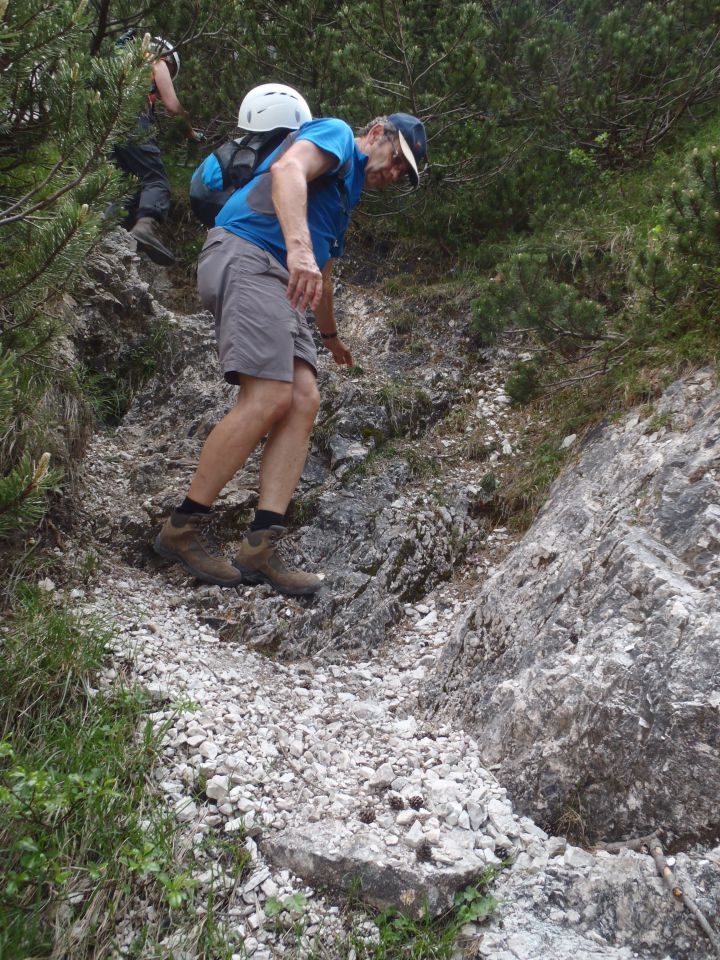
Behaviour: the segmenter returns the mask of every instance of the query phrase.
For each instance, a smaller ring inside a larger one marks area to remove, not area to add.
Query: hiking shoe
[[[314,594],[322,584],[321,578],[313,574],[289,568],[277,553],[278,543],[287,530],[281,526],[273,526],[268,529],[247,532],[233,561],[234,566],[241,572],[244,582],[253,584],[268,583],[281,593],[296,596]]]
[[[138,249],[143,251],[155,263],[162,266],[171,266],[175,264],[175,256],[161,241],[155,233],[157,223],[152,217],[143,217],[138,219],[129,232],[136,240]]]
[[[182,563],[189,572],[202,581],[221,586],[238,586],[242,581],[242,575],[230,562],[223,558],[217,546],[213,543],[204,527],[209,518],[203,514],[185,514],[176,510],[168,519],[155,539],[154,548],[157,553],[164,558]]]

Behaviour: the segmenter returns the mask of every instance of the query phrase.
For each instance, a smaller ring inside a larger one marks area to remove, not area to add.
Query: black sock
[[[177,508],[177,512],[185,514],[208,514],[211,512],[211,508],[197,502],[186,496],[182,504]]]
[[[277,513],[272,511],[259,509],[255,511],[255,516],[250,527],[250,531],[266,530],[273,526],[284,526],[284,514]]]

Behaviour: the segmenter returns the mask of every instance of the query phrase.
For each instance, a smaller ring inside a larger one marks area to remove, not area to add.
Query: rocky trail
[[[197,857],[196,877],[239,956],[353,958],[348,932],[373,942],[378,927],[346,901],[359,895],[376,910],[395,905],[414,915],[448,911],[456,893],[505,863],[491,889],[500,905],[488,921],[464,925],[455,954],[491,960],[671,958],[695,960],[712,955],[710,945],[688,912],[668,894],[648,855],[590,852],[540,828],[558,820],[518,788],[513,724],[495,724],[506,741],[506,757],[493,739],[489,750],[472,716],[466,725],[454,665],[474,622],[478,594],[512,562],[514,542],[505,529],[491,526],[484,509],[503,464],[517,454],[520,427],[502,387],[513,356],[496,350],[472,365],[462,310],[397,300],[345,271],[337,289],[339,326],[355,354],[356,368],[332,371],[324,358],[320,375],[323,403],[308,463],[290,516],[293,532],[288,548],[296,561],[324,574],[325,586],[314,601],[290,601],[261,586],[227,591],[202,585],[154,556],[148,546],[159,523],[185,491],[201,442],[233,396],[216,374],[213,329],[207,314],[172,314],[158,303],[126,240],[118,234],[92,267],[83,324],[96,326],[104,355],[118,357],[120,335],[141,341],[151,323],[169,330],[169,346],[156,375],[140,392],[118,429],[95,437],[85,458],[81,510],[64,551],[71,566],[92,551],[99,574],[76,598],[80,607],[114,624],[107,682],[122,674],[137,677],[154,702],[153,721],[165,731],[157,782],[181,825],[181,838]],[[712,919],[720,910],[720,847],[687,843],[673,861],[677,877]],[[217,533],[229,547],[237,540],[257,497],[257,459],[226,490],[215,512]],[[139,930],[156,919],[153,905],[140,903],[118,931],[117,956],[126,956]],[[160,943],[176,957],[194,957],[191,931],[169,929]],[[229,852],[236,843],[249,852],[251,864],[239,874]],[[492,675],[496,690],[503,692],[503,677]]]

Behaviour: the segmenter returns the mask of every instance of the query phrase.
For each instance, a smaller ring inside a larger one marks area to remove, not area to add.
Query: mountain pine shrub
[[[139,44],[99,57],[89,56],[93,24],[86,2],[0,1],[0,303],[0,535],[7,532],[13,517],[24,523],[37,519],[38,496],[57,481],[57,473],[47,470],[47,453],[60,465],[90,415],[78,390],[64,338],[69,320],[64,294],[70,290],[92,246],[113,221],[105,218],[109,207],[123,198],[128,187],[110,160],[113,143],[126,137],[134,125],[147,90],[147,72],[141,68],[143,53]]]

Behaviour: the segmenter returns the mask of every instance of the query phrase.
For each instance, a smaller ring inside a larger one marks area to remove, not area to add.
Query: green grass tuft
[[[110,632],[104,626],[75,614],[56,594],[25,585],[10,599],[0,637],[0,648],[4,669],[4,689],[0,715],[0,955],[18,959],[48,956],[53,949],[73,958],[105,956],[117,923],[134,894],[142,893],[166,912],[182,910],[192,902],[193,883],[187,870],[176,866],[173,847],[175,827],[160,804],[147,790],[148,778],[157,755],[159,733],[153,732],[144,695],[139,689],[118,684],[99,690],[97,678]]]

